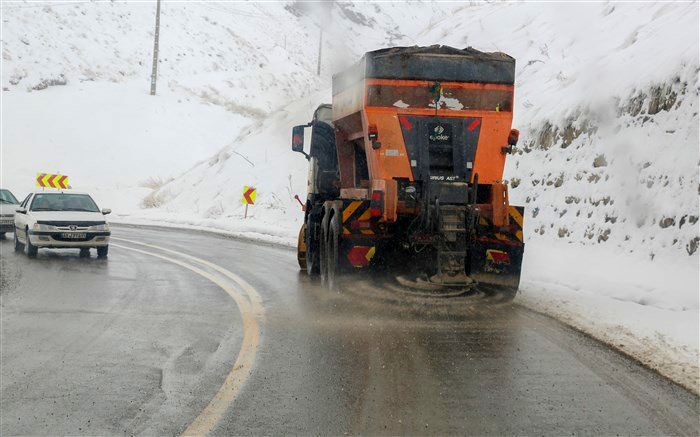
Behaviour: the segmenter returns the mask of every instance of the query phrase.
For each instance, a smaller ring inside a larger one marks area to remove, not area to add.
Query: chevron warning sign
[[[247,205],[254,205],[255,203],[256,198],[257,194],[256,188],[247,186],[244,186],[243,190],[242,203],[243,203]]]
[[[71,187],[68,183],[68,177],[64,175],[57,174],[43,173],[38,173],[36,179],[36,186],[43,188],[49,188],[66,189]]]

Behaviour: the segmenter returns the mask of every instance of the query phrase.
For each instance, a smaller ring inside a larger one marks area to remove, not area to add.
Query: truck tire
[[[81,248],[79,254],[80,257],[83,258],[88,258],[90,255],[90,249],[88,248]]]
[[[97,247],[97,257],[100,258],[107,258],[108,254],[108,246],[100,246],[102,247]]]
[[[14,235],[14,248],[15,252],[22,252],[24,248],[24,244],[19,241],[18,238],[17,234],[18,234],[17,230],[15,230]]]
[[[0,232],[0,240],[5,240],[6,238],[6,233],[4,232]]]
[[[320,273],[320,244],[322,241],[320,236],[315,234],[320,233],[320,225],[313,223],[309,220],[306,226],[305,238],[306,246],[306,268],[308,276],[318,276]]]
[[[338,280],[341,272],[340,265],[339,251],[340,241],[340,214],[336,212],[329,221],[328,230],[328,236],[326,250],[327,267],[326,272],[326,282],[327,286],[330,290],[337,291],[338,287]]]
[[[327,253],[328,230],[328,213],[322,219],[320,236],[319,243],[319,272],[322,284],[327,287],[327,278],[328,264]]]
[[[300,270],[306,272],[307,270],[307,254],[308,252],[306,242],[306,225],[304,224],[300,229],[298,238],[297,249],[297,258]]]
[[[27,256],[31,258],[35,258],[37,255],[38,251],[38,247],[31,244],[31,242],[29,238],[28,229],[25,229],[25,236],[26,244],[25,242]]]

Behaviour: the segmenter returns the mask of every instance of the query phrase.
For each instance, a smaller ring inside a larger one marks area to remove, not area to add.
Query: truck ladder
[[[440,238],[437,248],[438,266],[438,274],[434,277],[434,281],[439,281],[447,283],[459,283],[470,282],[465,273],[465,261],[467,248],[466,239],[466,214],[467,212],[465,206],[449,205],[439,205],[438,227]]]

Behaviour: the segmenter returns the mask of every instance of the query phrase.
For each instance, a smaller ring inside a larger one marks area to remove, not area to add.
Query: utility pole
[[[323,34],[324,27],[330,24],[332,20],[332,11],[334,4],[334,0],[326,0],[318,3],[318,7],[311,8],[309,11],[309,17],[312,23],[319,27],[319,39],[317,65],[317,76],[321,76],[322,56]]]
[[[320,31],[319,42],[318,55],[317,72],[317,76],[320,76],[321,72],[321,62],[322,52],[323,32],[323,28],[319,27]]]
[[[155,25],[154,41],[153,60],[151,80],[151,85],[150,94],[155,96],[156,92],[157,66],[158,62],[159,42],[159,35],[160,13],[161,0],[157,0],[156,20]]]

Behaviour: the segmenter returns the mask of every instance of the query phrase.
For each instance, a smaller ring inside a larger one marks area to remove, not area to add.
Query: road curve
[[[699,398],[602,344],[553,320],[515,305],[493,304],[478,298],[433,299],[409,294],[389,278],[357,277],[342,285],[342,293],[330,293],[298,271],[294,252],[283,248],[236,240],[201,232],[115,226],[109,260],[81,259],[72,251],[41,251],[35,261],[13,252],[10,240],[0,242],[1,345],[0,434],[172,434],[209,432],[213,434],[374,434],[558,434],[700,435]]]

